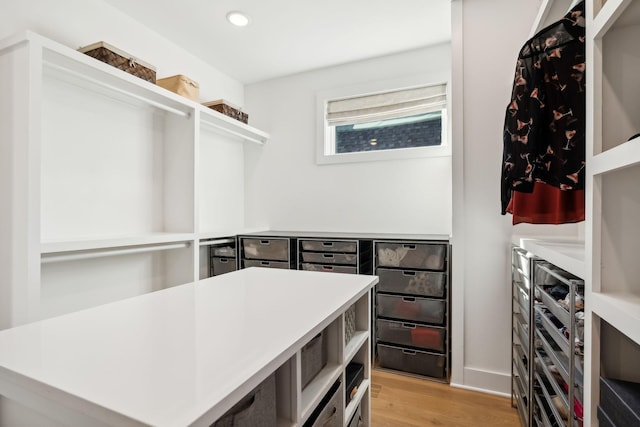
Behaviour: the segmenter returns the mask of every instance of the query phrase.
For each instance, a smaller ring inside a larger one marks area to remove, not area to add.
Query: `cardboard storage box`
[[[224,100],[220,99],[202,104],[205,106],[221,113],[232,118],[240,121],[246,124],[248,123],[248,114],[242,112],[240,108],[231,104]]]
[[[164,88],[199,103],[199,84],[195,81],[183,75],[176,75],[157,80],[156,84]]]
[[[156,71],[155,67],[113,46],[101,41],[78,49],[78,51],[142,79],[154,83],[156,82]]]

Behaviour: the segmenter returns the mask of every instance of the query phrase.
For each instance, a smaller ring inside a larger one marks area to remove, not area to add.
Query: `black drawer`
[[[377,268],[377,274],[379,277],[378,290],[384,292],[439,298],[445,297],[446,293],[447,277],[446,273],[425,271],[405,270],[398,270],[383,268]]]
[[[398,267],[398,268],[438,270],[443,271],[446,267],[447,244],[423,243],[409,243],[381,242],[376,244],[377,265],[385,267]]]
[[[436,378],[443,379],[446,377],[446,359],[445,355],[437,354],[416,350],[381,344],[377,345],[378,362],[380,367],[403,371]]]
[[[244,258],[251,259],[285,261],[289,261],[289,239],[277,238],[259,239],[243,238],[242,241]]]
[[[357,241],[336,241],[314,240],[303,240],[300,242],[302,251],[321,252],[330,252],[353,253],[357,252]]]
[[[379,341],[383,341],[388,343],[414,347],[441,352],[444,352],[446,347],[446,328],[422,325],[411,323],[395,321],[383,319],[376,320],[376,336]]]
[[[302,270],[313,271],[331,272],[338,273],[357,274],[357,267],[353,266],[329,265],[316,264],[306,263],[302,263],[301,266]]]
[[[236,260],[237,259],[233,258],[211,257],[212,267],[212,275],[215,276],[237,270],[236,264]]]
[[[437,324],[444,324],[446,311],[446,300],[431,299],[416,297],[407,297],[391,295],[377,294],[377,310],[378,316],[394,319]]]
[[[250,260],[243,260],[243,264],[245,268],[252,267],[278,268],[281,269],[289,269],[290,267],[288,262],[272,261]]]
[[[303,262],[326,264],[357,265],[357,254],[329,253],[307,252],[302,252],[301,254]]]

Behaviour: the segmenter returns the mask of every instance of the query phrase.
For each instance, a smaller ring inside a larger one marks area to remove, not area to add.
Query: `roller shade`
[[[350,98],[338,100],[329,101],[327,107],[327,123],[333,126],[337,125],[352,124],[395,118],[438,111],[446,108],[446,84],[440,84],[431,86],[400,90]]]

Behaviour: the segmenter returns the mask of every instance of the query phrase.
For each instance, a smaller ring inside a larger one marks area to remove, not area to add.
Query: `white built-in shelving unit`
[[[29,31],[11,38],[0,41],[0,158],[0,194],[4,205],[0,210],[0,253],[0,329],[196,280],[198,275],[202,240],[233,235],[244,230],[244,142],[264,144],[270,135]]]
[[[640,371],[636,363],[640,355],[640,263],[637,256],[640,243],[640,140],[640,86],[638,76],[640,71],[640,0],[586,0],[586,56],[587,60],[586,125],[586,220],[584,226],[584,242],[541,237],[514,239],[515,244],[583,279],[585,284],[584,427],[598,426],[597,408],[600,402],[599,377],[640,382]],[[565,13],[571,2],[560,0],[544,0],[533,32]]]
[[[588,267],[586,289],[587,313],[585,336],[592,338],[586,342],[585,357],[589,360],[585,380],[592,385],[585,393],[589,418],[596,426],[600,376],[629,381],[640,382],[640,371],[636,363],[640,354],[640,263],[637,256],[640,242],[640,138],[634,136],[640,133],[640,84],[637,77],[640,73],[640,0],[589,0],[587,4],[587,77],[587,192],[586,259]]]

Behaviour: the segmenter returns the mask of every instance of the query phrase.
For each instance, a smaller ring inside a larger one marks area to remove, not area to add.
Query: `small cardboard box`
[[[199,84],[195,81],[183,75],[176,75],[156,80],[156,84],[166,89],[192,100],[199,103]]]
[[[142,79],[154,83],[156,82],[156,71],[155,67],[107,43],[101,41],[78,49],[78,51]]]

